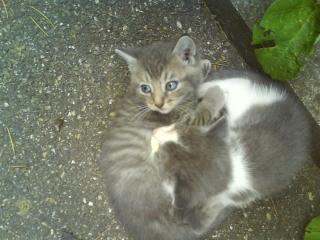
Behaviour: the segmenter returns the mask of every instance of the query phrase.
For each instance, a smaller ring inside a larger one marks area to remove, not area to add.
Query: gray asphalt
[[[167,0],[119,1],[112,0],[68,1],[5,0],[0,2],[0,189],[0,239],[42,239],[61,239],[63,234],[80,239],[101,239],[116,240],[129,239],[115,217],[104,192],[100,173],[96,163],[96,156],[100,150],[103,132],[107,129],[111,121],[115,103],[125,94],[128,81],[126,64],[114,54],[115,47],[139,46],[166,39],[176,39],[183,33],[188,33],[202,44],[204,56],[211,60],[215,69],[238,69],[246,66],[229,42],[202,1],[171,1]],[[304,228],[311,217],[320,214],[320,170],[312,165],[308,165],[290,186],[280,194],[254,204],[231,215],[224,224],[210,234],[207,239],[302,239]],[[316,120],[320,123],[320,49],[318,45],[315,55],[309,59],[303,72],[291,84]],[[235,4],[250,26],[261,16],[268,1],[244,1],[236,0]]]

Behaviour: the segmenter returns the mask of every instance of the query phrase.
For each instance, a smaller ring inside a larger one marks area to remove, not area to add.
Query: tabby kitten
[[[203,82],[210,70],[211,65],[209,61],[200,59],[199,51],[191,38],[184,36],[175,43],[158,43],[139,49],[124,49],[115,51],[127,61],[129,67],[131,80],[128,93],[118,110],[112,126],[107,133],[100,160],[101,169],[105,179],[109,198],[114,207],[116,214],[127,230],[135,239],[144,240],[159,240],[194,239],[198,234],[189,225],[190,214],[173,210],[172,199],[173,189],[171,180],[175,181],[168,157],[159,155],[151,144],[154,129],[177,122],[182,119],[184,115],[197,106],[196,88]],[[213,150],[210,154],[220,161],[226,156],[226,149],[222,146],[222,142],[218,140],[209,146]],[[197,155],[195,151],[189,162],[197,168],[201,168],[195,160]],[[196,152],[205,151],[206,142],[199,137],[199,141],[204,141],[203,148],[200,147]],[[184,166],[188,169],[193,167]],[[200,135],[195,131],[196,136]]]
[[[133,49],[116,49],[116,53],[125,59],[128,64],[131,79],[130,86],[130,98],[137,103],[144,109],[149,111],[158,112],[162,114],[167,114],[179,107],[181,111],[186,110],[185,102],[189,106],[194,106],[197,100],[195,96],[197,87],[207,76],[211,69],[211,64],[209,60],[201,60],[194,41],[189,36],[182,36],[174,46],[172,43],[160,42],[143,48]]]

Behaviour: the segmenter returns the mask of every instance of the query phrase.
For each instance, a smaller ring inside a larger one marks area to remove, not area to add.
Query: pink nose
[[[156,107],[158,107],[160,109],[163,107],[164,103],[163,101],[159,102],[156,102],[154,103]]]

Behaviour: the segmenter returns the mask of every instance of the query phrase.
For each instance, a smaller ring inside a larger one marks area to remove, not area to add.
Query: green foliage
[[[304,240],[319,240],[320,238],[320,216],[313,218],[312,220],[308,225],[306,228],[304,238]]]
[[[304,63],[305,57],[309,55],[312,51],[316,41],[319,40],[320,28],[320,6],[316,0],[275,0],[267,10],[262,20],[253,27],[253,43],[256,47],[255,53],[265,72],[275,79],[284,80],[288,80],[297,76]]]

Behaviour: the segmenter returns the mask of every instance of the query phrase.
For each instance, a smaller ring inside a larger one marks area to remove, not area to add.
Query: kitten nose
[[[165,101],[164,100],[164,96],[158,92],[155,92],[153,96],[153,99],[154,105],[160,109],[163,107]]]
[[[164,103],[163,101],[158,101],[160,102],[156,102],[154,103],[155,105],[156,106],[161,109],[163,107]]]

